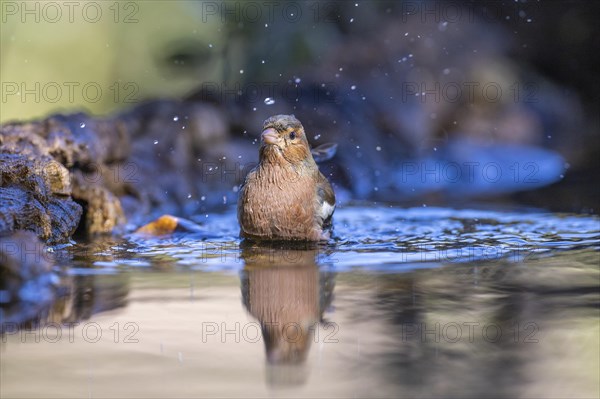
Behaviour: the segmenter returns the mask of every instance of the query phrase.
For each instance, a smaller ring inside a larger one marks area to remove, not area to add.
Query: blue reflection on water
[[[556,251],[579,249],[598,250],[600,246],[600,217],[524,212],[503,212],[480,210],[460,210],[445,208],[408,208],[348,206],[337,209],[335,216],[335,242],[318,246],[317,264],[333,266],[338,272],[357,268],[375,272],[399,272],[448,264],[478,261],[505,260],[520,262],[532,257],[549,256]],[[94,266],[104,272],[117,272],[127,268],[152,267],[155,262],[168,263],[186,269],[237,273],[244,265],[241,255],[236,213],[232,210],[226,213],[203,216],[201,228],[206,231],[206,235],[195,233],[145,239],[131,237],[131,247],[117,250],[103,258],[96,260]]]

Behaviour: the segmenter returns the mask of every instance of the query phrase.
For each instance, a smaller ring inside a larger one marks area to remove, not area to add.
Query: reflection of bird
[[[245,266],[241,276],[242,296],[244,305],[250,314],[260,322],[267,358],[267,380],[270,385],[294,385],[304,383],[307,377],[305,363],[312,341],[317,341],[319,336],[315,331],[324,311],[331,303],[334,281],[334,274],[321,270],[316,262],[318,252],[314,243],[299,243],[282,246],[278,243],[271,245],[242,243],[242,256]]]
[[[238,206],[238,217],[241,228],[241,237],[253,239],[314,241],[327,240],[330,236],[330,231],[335,204],[335,195],[327,179],[321,174],[313,157],[302,124],[292,115],[276,115],[266,120],[263,125],[262,142],[260,149],[258,166],[250,172],[241,188]]]

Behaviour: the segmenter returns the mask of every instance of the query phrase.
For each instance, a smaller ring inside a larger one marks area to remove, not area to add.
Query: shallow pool
[[[2,336],[0,370],[2,397],[366,397],[599,397],[600,312],[600,221],[599,217],[526,212],[426,208],[405,209],[383,205],[339,207],[335,217],[335,242],[316,246],[275,244],[261,247],[240,244],[235,213],[199,215],[195,219],[206,232],[151,239],[129,237],[122,239],[106,238],[53,249],[61,270],[59,295],[31,320]],[[21,310],[16,304],[7,315],[18,316]]]

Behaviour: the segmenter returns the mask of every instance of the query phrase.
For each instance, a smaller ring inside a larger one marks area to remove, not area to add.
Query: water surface
[[[317,246],[240,246],[235,213],[200,215],[194,220],[204,227],[206,234],[184,234],[153,239],[101,239],[54,250],[62,269],[60,294],[30,324],[3,336],[0,376],[2,397],[268,397],[599,397],[599,274],[600,220],[594,216],[562,215],[539,212],[501,212],[431,208],[404,209],[387,206],[338,208],[335,221],[336,242]],[[10,314],[19,315],[18,305]]]

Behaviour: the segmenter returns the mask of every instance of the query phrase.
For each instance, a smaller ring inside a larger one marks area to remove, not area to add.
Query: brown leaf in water
[[[144,235],[151,236],[158,236],[171,234],[177,229],[179,222],[179,218],[169,215],[163,215],[157,219],[143,226],[136,230],[134,234]]]

